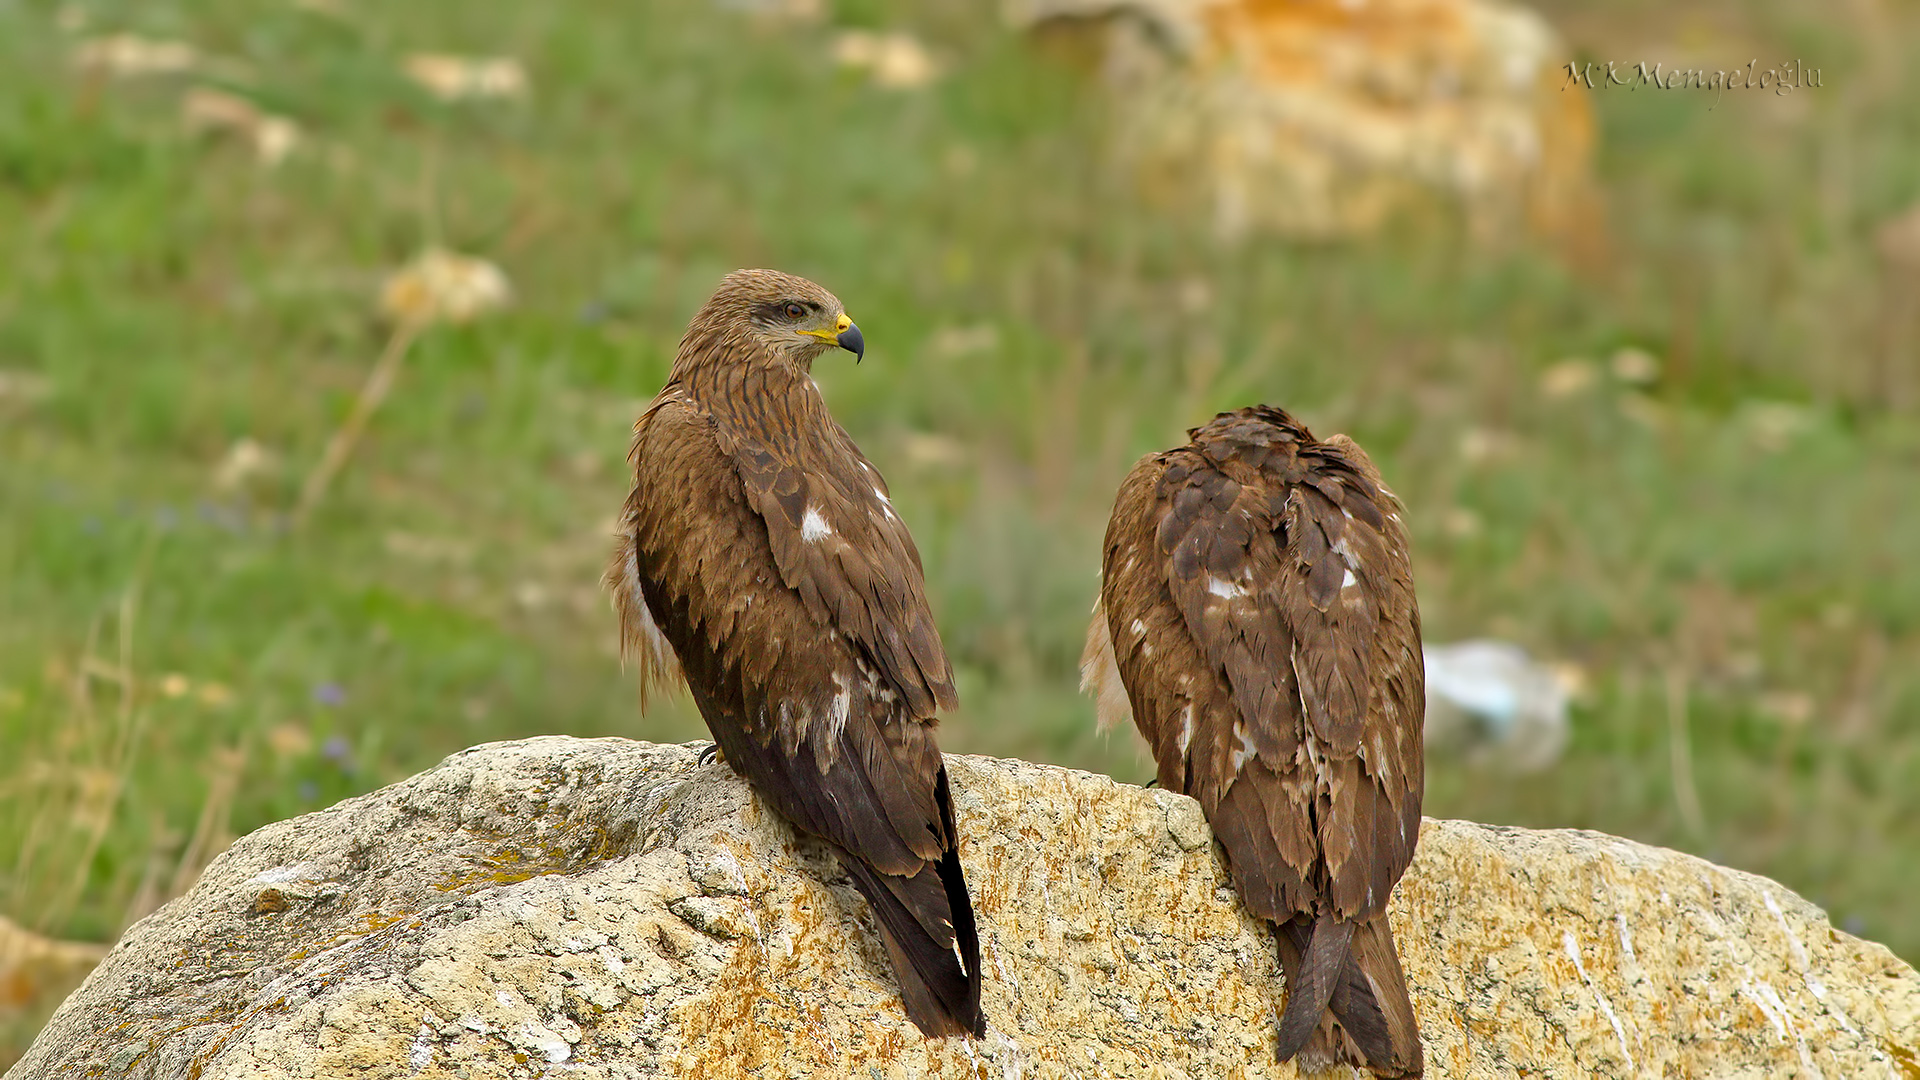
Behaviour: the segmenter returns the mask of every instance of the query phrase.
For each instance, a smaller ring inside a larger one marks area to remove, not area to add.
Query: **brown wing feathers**
[[[933,736],[935,710],[955,704],[951,672],[926,604],[919,558],[875,471],[830,417],[805,371],[811,353],[789,360],[762,344],[778,335],[747,323],[752,289],[787,290],[834,317],[839,303],[813,283],[767,272],[731,275],[690,328],[667,386],[635,427],[635,478],[609,580],[630,646],[647,660],[651,633],[666,643],[725,757],[784,818],[829,842],[877,916],[909,1017],[928,1035],[982,1035],[980,952],[961,866],[944,764]],[[767,311],[787,307],[779,292]]]
[[[1421,690],[1417,616],[1398,508],[1364,453],[1342,436],[1322,443],[1281,410],[1257,407],[1224,414],[1191,434],[1191,444],[1143,459],[1123,483],[1108,532],[1099,616],[1109,640],[1089,639],[1087,683],[1099,687],[1106,648],[1127,691],[1136,724],[1153,747],[1162,782],[1197,797],[1230,857],[1239,891],[1251,911],[1275,923],[1290,990],[1277,1041],[1283,1058],[1306,1045],[1321,1057],[1367,1064],[1383,1076],[1419,1073],[1420,1047],[1384,912],[1393,885],[1409,862],[1417,835],[1422,779],[1419,742]]]

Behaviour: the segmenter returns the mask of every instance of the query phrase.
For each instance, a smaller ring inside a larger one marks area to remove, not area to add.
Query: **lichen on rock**
[[[723,764],[698,765],[696,747],[554,737],[476,747],[395,786],[251,833],[214,862],[192,890],[135,926],[55,1017],[9,1077],[126,1076],[236,1078],[525,1076],[1240,1077],[1293,1075],[1271,1059],[1273,1022],[1283,988],[1268,932],[1244,915],[1195,803],[1057,767],[955,755],[948,763],[988,977],[986,1040],[924,1040],[905,1018],[870,913],[827,850],[769,815]],[[1391,910],[1433,1076],[1714,1075],[1920,1076],[1920,976],[1881,947],[1833,931],[1820,911],[1774,883],[1668,851],[1586,832],[1542,832],[1430,820]]]

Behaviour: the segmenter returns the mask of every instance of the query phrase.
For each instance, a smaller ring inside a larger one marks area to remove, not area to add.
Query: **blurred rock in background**
[[[1868,388],[1868,398],[1886,409],[1903,410],[1912,406],[1916,367],[1920,362],[1920,326],[1920,290],[1920,202],[1878,227],[1874,236],[1881,265],[1882,295],[1879,307],[1878,345]]]
[[[1558,760],[1569,738],[1568,707],[1581,679],[1575,671],[1537,662],[1516,644],[1490,640],[1474,640],[1447,645],[1425,645],[1426,701],[1425,739],[1429,753],[1454,756],[1474,767],[1484,767],[1507,773],[1531,773],[1546,769]]]
[[[1090,60],[1118,100],[1114,132],[1120,151],[1153,195],[1196,194],[1210,203],[1216,231],[1232,239],[1257,230],[1302,237],[1340,237],[1376,231],[1401,213],[1455,207],[1480,239],[1531,234],[1574,245],[1591,244],[1601,231],[1590,173],[1595,128],[1587,90],[1561,90],[1571,52],[1542,17],[1527,9],[1493,0],[1006,0],[1009,20]]]

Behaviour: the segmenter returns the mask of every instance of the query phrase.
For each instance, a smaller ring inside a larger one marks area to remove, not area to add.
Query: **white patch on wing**
[[[808,505],[803,516],[801,534],[803,541],[810,543],[817,543],[829,536],[833,535],[833,529],[817,509]]]
[[[1208,576],[1208,592],[1212,595],[1232,600],[1246,595],[1246,590],[1233,582],[1214,576]]]
[[[1345,570],[1342,585],[1343,589],[1357,584],[1357,579],[1351,568]]]
[[[1193,729],[1193,705],[1190,701],[1183,711],[1180,731],[1178,737],[1177,744],[1183,759],[1187,753],[1191,741]]]
[[[1331,546],[1331,550],[1342,558],[1348,568],[1357,568],[1359,564],[1348,543],[1347,538],[1343,535],[1340,541]]]
[[[1256,756],[1257,750],[1242,721],[1236,721],[1231,731],[1240,745],[1231,754],[1230,759],[1233,770],[1237,773],[1241,770],[1246,762]]]
[[[831,704],[828,719],[828,728],[823,737],[828,741],[837,744],[850,714],[850,686],[844,675],[836,670],[832,675],[832,680],[836,688]]]
[[[1146,630],[1144,622],[1140,618],[1135,618],[1131,623],[1129,627],[1130,632],[1137,637],[1144,637]]]
[[[1301,740],[1301,745],[1304,749],[1309,762],[1313,768],[1317,793],[1325,794],[1331,791],[1331,783],[1327,763],[1320,753],[1317,738],[1309,731],[1307,737]]]
[[[868,699],[890,707],[898,698],[890,681],[884,677],[863,658],[856,658],[856,667],[864,683]]]

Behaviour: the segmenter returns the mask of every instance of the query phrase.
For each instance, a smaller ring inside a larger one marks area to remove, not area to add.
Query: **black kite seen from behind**
[[[1407,537],[1396,500],[1363,450],[1343,435],[1322,442],[1281,409],[1259,406],[1219,415],[1178,448],[1144,457],[1123,482],[1106,535],[1102,586],[1083,660],[1084,686],[1095,693],[1103,726],[1129,715],[1152,748],[1162,786],[1196,797],[1227,853],[1239,894],[1251,912],[1275,926],[1288,995],[1278,1026],[1277,1055],[1313,1067],[1344,1061],[1393,1078],[1423,1071],[1418,1032],[1386,914],[1390,893],[1412,857],[1421,821],[1423,667]]]

